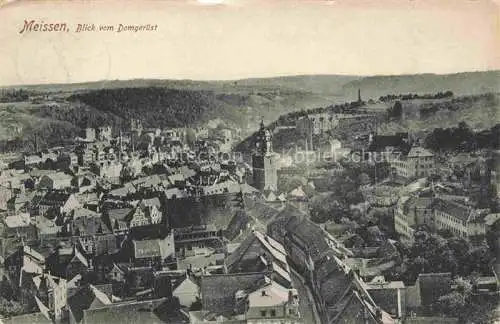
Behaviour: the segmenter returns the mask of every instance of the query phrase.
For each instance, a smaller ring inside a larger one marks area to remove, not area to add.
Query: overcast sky
[[[208,5],[190,1],[126,1],[114,2],[102,1],[49,1],[13,2],[0,8],[0,85],[79,82],[110,79],[154,78],[177,79],[230,79],[305,74],[347,74],[364,75],[387,74],[440,73],[500,69],[499,2],[482,0],[335,0],[328,1],[258,0],[225,0],[222,5]],[[119,25],[144,24],[158,25],[156,32],[100,32],[74,33],[78,23]],[[66,22],[72,31],[61,33],[34,32],[19,34],[25,19],[51,23]]]

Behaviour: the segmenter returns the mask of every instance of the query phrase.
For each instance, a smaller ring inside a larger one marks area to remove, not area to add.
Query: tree
[[[371,183],[369,175],[363,172],[358,177],[358,183],[361,185],[366,185]]]
[[[340,223],[342,218],[345,213],[340,203],[331,196],[323,196],[319,197],[315,197],[311,203],[310,209],[311,215],[311,221],[318,223],[323,223],[330,220],[334,220],[336,223]]]
[[[0,297],[0,314],[6,316],[15,316],[24,313],[24,307],[19,303],[13,300],[8,300]]]
[[[401,119],[403,111],[403,107],[401,102],[400,101],[396,101],[393,107],[389,108],[388,111],[388,115],[390,118]]]
[[[438,302],[437,309],[441,314],[452,317],[457,317],[461,323],[492,323],[493,318],[493,314],[497,305],[495,301],[483,300],[479,301],[472,297],[472,285],[470,281],[460,277],[455,280],[453,291],[440,297]]]
[[[130,181],[134,179],[135,175],[134,171],[131,166],[128,165],[123,167],[120,173],[120,179],[122,183],[125,183]]]

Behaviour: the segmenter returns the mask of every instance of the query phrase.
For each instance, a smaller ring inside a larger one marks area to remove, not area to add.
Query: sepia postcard
[[[0,324],[178,324],[182,323],[275,324],[500,324],[500,2],[496,0],[111,0],[0,0]]]

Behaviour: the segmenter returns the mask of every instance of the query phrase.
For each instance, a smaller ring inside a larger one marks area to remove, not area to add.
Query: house
[[[34,224],[31,224],[29,214],[27,213],[18,213],[18,214],[7,216],[3,219],[3,224],[0,224],[0,230],[3,226],[3,238],[15,238],[25,243],[34,242],[37,240],[37,230]]]
[[[394,318],[403,318],[406,314],[406,287],[402,281],[387,282],[383,276],[375,277],[372,281],[366,283],[368,292],[373,299],[379,306],[390,314]]]
[[[27,211],[30,209],[30,205],[34,195],[33,193],[19,193],[14,196],[11,197],[7,202],[7,210],[17,213],[23,211]]]
[[[417,310],[421,309],[430,310],[435,306],[440,297],[451,292],[452,286],[452,280],[451,273],[420,273],[418,276],[414,286],[408,286],[406,290],[406,303],[408,309]]]
[[[280,244],[284,245],[284,239],[287,232],[287,224],[292,221],[296,221],[306,216],[299,209],[294,206],[290,204],[286,204],[284,208],[280,211],[273,217],[273,221],[267,225],[267,234]]]
[[[105,234],[110,232],[102,218],[100,213],[98,213],[86,208],[77,208],[72,211],[68,219],[67,226],[67,230],[71,235],[78,236],[89,236],[99,234]]]
[[[330,247],[325,237],[325,233],[318,225],[307,219],[301,220],[296,219],[291,221],[287,225],[287,232],[284,239],[284,246],[291,260],[298,269],[311,275],[314,267],[314,263],[321,258],[322,255],[330,249]]]
[[[108,271],[106,275],[106,278],[111,281],[124,283],[126,280],[126,276],[129,270],[127,264],[113,263],[112,269]]]
[[[78,157],[76,153],[71,152],[67,152],[60,155],[59,154],[58,161],[58,165],[60,169],[69,169],[73,167],[78,165]]]
[[[126,207],[124,208],[114,208],[106,210],[103,214],[104,219],[110,231],[115,232],[124,232],[130,227],[128,222],[130,215],[134,212],[133,208]]]
[[[24,158],[24,163],[26,167],[31,167],[36,166],[44,162],[44,160],[42,160],[42,156],[38,154],[33,154],[35,155],[25,155]]]
[[[73,324],[76,323],[86,323],[84,316],[85,311],[90,309],[97,308],[113,304],[108,296],[93,285],[86,285],[81,287],[72,295],[68,297],[69,319],[69,323]]]
[[[96,305],[83,310],[80,323],[118,323],[129,324],[140,323],[163,324],[175,323],[182,324],[190,323],[187,314],[181,311],[178,303],[171,298],[158,298],[156,299],[130,301],[123,301],[97,306],[100,302],[96,303]]]
[[[36,293],[34,297],[29,291],[29,294],[36,299],[35,300],[40,310],[46,310],[52,320],[59,321],[63,318],[67,300],[67,282],[65,279],[43,273],[44,274],[39,274],[32,277],[33,282],[36,288]]]
[[[212,223],[207,225],[201,225],[178,228],[174,228],[173,230],[175,242],[175,251],[177,256],[182,257],[192,256],[204,253],[206,248],[211,248],[215,250],[222,250],[224,247],[224,243],[222,238],[223,234],[221,230],[218,230]]]
[[[32,209],[34,216],[46,216],[50,218],[56,217],[60,215],[68,214],[73,210],[79,207],[79,203],[78,200],[74,194],[71,194],[60,191],[50,191],[40,197],[42,199],[33,200]]]
[[[46,265],[46,257],[34,249],[29,246],[23,246],[19,247],[4,257],[3,267],[6,273],[10,279],[12,283],[18,287],[22,277],[22,273],[40,274],[44,273]]]
[[[72,187],[72,181],[73,177],[67,174],[60,172],[44,175],[40,180],[38,184],[38,188],[43,188],[51,190],[60,190],[67,189]]]
[[[142,228],[133,228],[125,240],[122,246],[122,252],[124,259],[132,262],[135,267],[150,267],[159,268],[166,266],[176,267],[174,236],[173,229],[168,232],[154,225]]]
[[[267,280],[264,273],[241,273],[237,274],[207,275],[201,276],[200,283],[201,299],[203,311],[213,314],[216,316],[221,315],[227,317],[231,317],[235,315],[244,313],[246,307],[240,303],[244,300],[244,294],[240,300],[237,291],[252,289],[252,287],[261,287]]]
[[[76,151],[75,153],[77,156],[78,161],[78,165],[83,166],[88,166],[92,164],[95,160],[93,151],[92,150],[87,148],[83,148]]]
[[[406,178],[410,179],[417,178],[421,178],[430,176],[434,171],[435,166],[434,161],[434,154],[426,149],[420,147],[414,146],[410,150],[407,154],[396,154],[396,158],[391,161],[391,167],[395,169],[396,175]]]
[[[82,173],[75,175],[75,176],[72,180],[72,185],[77,188],[78,188],[80,192],[83,192],[92,190],[96,187],[97,183],[97,179],[95,174],[88,172],[84,172],[86,173]]]
[[[146,199],[141,201],[132,213],[129,214],[127,220],[129,228],[133,227],[142,226],[161,223],[162,217],[162,213],[160,210],[161,206],[160,202],[158,198],[154,198],[150,199]]]
[[[76,246],[66,246],[62,245],[62,246],[57,247],[53,254],[49,256],[47,262],[47,266],[51,273],[55,274],[59,276],[68,280],[73,279],[77,275],[81,275],[83,276],[91,270],[94,269],[92,265],[91,260],[84,256]]]
[[[235,251],[228,256],[225,261],[225,265],[228,273],[262,272],[266,272],[269,277],[274,281],[278,282],[282,287],[291,288],[292,282],[290,275],[290,269],[286,257],[286,252],[283,246],[270,237],[254,230],[238,247]]]
[[[455,201],[442,199],[436,199],[434,206],[434,224],[436,229],[449,229],[454,235],[465,238],[468,238],[485,235],[486,231],[486,224],[484,220],[489,213],[487,209],[482,210],[478,209],[474,209],[470,207]]]
[[[121,172],[123,168],[123,164],[119,161],[99,160],[91,164],[91,171],[100,177],[109,179],[112,183],[116,184],[120,184],[120,178]]]
[[[406,196],[399,199],[394,214],[394,219],[395,231],[405,239],[411,242],[414,240],[413,234],[417,226],[426,225],[432,228],[433,226],[433,212],[434,199],[430,197],[410,197]]]
[[[302,323],[299,308],[299,297],[296,289],[286,289],[275,282],[271,280],[269,280],[262,286],[247,294],[248,304],[248,308],[246,311],[247,324],[274,323],[285,323],[289,324]]]
[[[80,206],[93,211],[98,212],[100,211],[100,201],[103,195],[96,192],[86,192],[84,193],[80,193],[76,196],[79,202]]]

